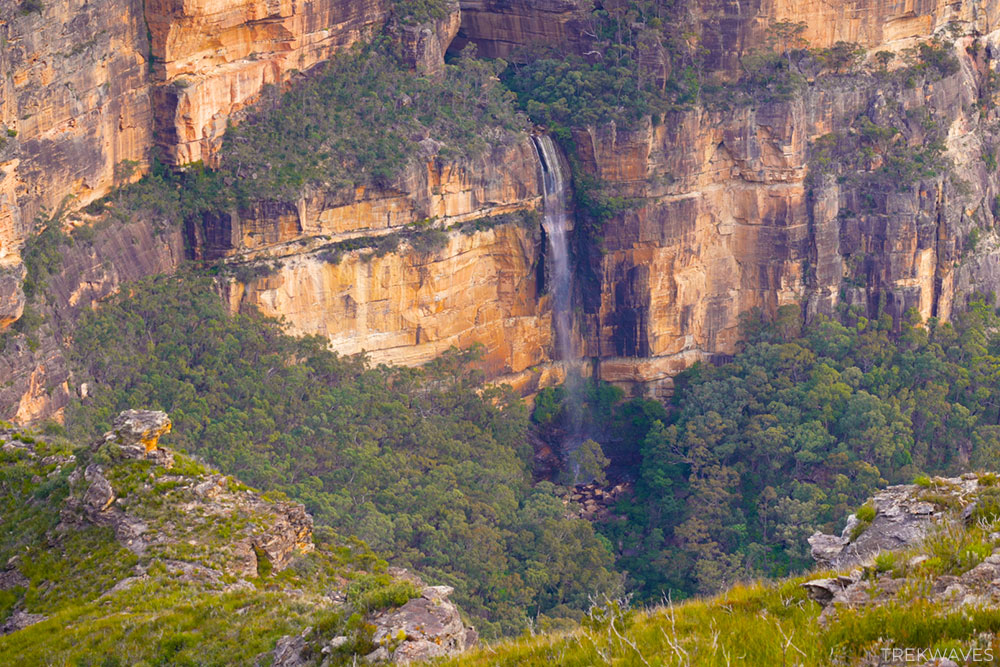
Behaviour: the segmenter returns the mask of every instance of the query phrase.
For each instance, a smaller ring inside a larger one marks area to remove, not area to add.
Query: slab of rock
[[[477,634],[463,623],[456,606],[447,600],[453,589],[447,586],[428,586],[423,589],[421,597],[410,600],[399,608],[378,615],[372,621],[376,628],[372,640],[386,651],[381,660],[390,659],[396,663],[405,664],[436,658],[456,655],[470,648],[477,640]]]
[[[308,663],[304,657],[303,654],[306,647],[306,637],[312,629],[308,627],[301,635],[285,636],[279,639],[274,649],[272,667],[299,667]]]
[[[102,468],[98,465],[92,464],[87,466],[83,477],[90,484],[82,499],[88,512],[101,512],[109,508],[116,498],[114,491],[109,481],[104,477]]]
[[[116,442],[121,446],[123,453],[133,458],[144,458],[157,452],[159,438],[171,430],[172,423],[165,412],[149,410],[127,410],[120,413],[114,420],[112,430],[105,434],[104,440]]]
[[[931,526],[950,511],[923,498],[928,494],[945,497],[958,506],[968,506],[971,495],[979,485],[976,477],[964,478],[935,479],[932,486],[904,485],[891,486],[875,495],[872,501],[877,513],[871,523],[852,539],[859,522],[855,515],[850,515],[847,524],[839,537],[818,532],[808,538],[812,556],[820,566],[839,570],[867,562],[877,553],[908,548],[922,542]]]
[[[46,616],[38,614],[32,614],[22,611],[15,611],[0,627],[0,635],[6,635],[20,630],[36,623],[46,620]]]

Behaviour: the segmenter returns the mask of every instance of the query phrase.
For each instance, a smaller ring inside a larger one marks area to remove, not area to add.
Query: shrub
[[[420,596],[420,590],[412,581],[398,580],[386,574],[372,574],[361,576],[349,584],[345,600],[355,609],[363,614],[400,606],[410,600]]]
[[[43,0],[23,0],[20,5],[20,10],[24,15],[34,12],[41,14],[44,8]]]

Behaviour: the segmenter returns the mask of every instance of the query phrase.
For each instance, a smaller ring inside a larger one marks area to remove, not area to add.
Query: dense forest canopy
[[[338,357],[318,338],[294,338],[283,333],[278,322],[251,313],[230,316],[206,277],[180,276],[144,281],[83,318],[74,336],[73,356],[81,379],[93,388],[91,398],[72,407],[68,421],[71,433],[84,440],[106,429],[117,412],[137,405],[168,411],[175,425],[170,444],[202,456],[225,471],[265,490],[283,492],[305,503],[317,522],[362,539],[394,564],[412,567],[434,581],[455,586],[462,605],[485,633],[518,632],[534,617],[579,618],[591,595],[620,589],[608,546],[584,520],[564,518],[565,508],[549,483],[532,484],[527,411],[510,389],[486,387],[468,364],[476,351],[448,354],[423,369],[372,367],[362,359]]]
[[[924,322],[913,312],[897,332],[889,315],[873,321],[848,311],[841,321],[819,316],[804,327],[798,306],[783,307],[773,322],[752,314],[745,322],[746,346],[731,362],[718,367],[697,364],[679,377],[668,416],[642,400],[613,404],[593,392],[588,399],[594,436],[605,441],[605,449],[636,461],[628,474],[636,480],[636,495],[618,504],[618,516],[598,527],[614,546],[619,565],[645,600],[655,600],[669,590],[675,595],[711,592],[740,579],[784,574],[811,566],[806,539],[816,529],[830,531],[878,488],[889,483],[908,483],[919,475],[994,468],[1000,451],[1000,320],[991,299],[976,296],[952,323]],[[546,429],[559,420],[562,391],[544,390],[536,404],[534,420]],[[623,442],[623,423],[633,426]]]

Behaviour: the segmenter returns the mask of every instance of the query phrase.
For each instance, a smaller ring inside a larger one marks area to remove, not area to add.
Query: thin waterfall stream
[[[567,215],[566,186],[558,156],[551,138],[546,135],[533,137],[541,162],[544,185],[543,196],[544,209],[543,226],[549,241],[552,263],[551,293],[553,297],[553,322],[555,331],[558,360],[568,362],[576,357],[572,333],[572,273],[570,262],[568,239],[569,216]]]
[[[567,188],[558,154],[551,137],[542,135],[532,137],[540,161],[543,180],[543,227],[549,242],[551,261],[551,278],[549,291],[552,296],[553,310],[552,316],[557,360],[565,364],[566,441],[562,443],[563,455],[569,459],[580,442],[582,422],[582,388],[579,374],[571,368],[572,363],[578,356],[572,330],[573,275],[569,246],[570,217],[567,212]]]

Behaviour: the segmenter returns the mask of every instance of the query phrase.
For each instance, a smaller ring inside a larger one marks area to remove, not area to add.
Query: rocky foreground
[[[809,540],[818,570],[797,578],[736,585],[714,597],[671,603],[640,611],[630,609],[627,600],[597,600],[581,627],[567,633],[542,635],[467,653],[449,664],[476,665],[617,664],[640,665],[724,665],[738,662],[754,665],[916,665],[941,667],[992,661],[1000,655],[1000,479],[991,473],[970,473],[954,478],[918,478],[914,484],[887,487],[849,517],[841,535],[814,534]]]
[[[405,663],[455,654],[476,643],[477,637],[448,598],[452,588],[427,585],[404,570],[389,569],[361,545],[313,537],[313,520],[301,504],[266,496],[183,455],[160,446],[159,438],[170,431],[171,422],[164,412],[130,410],[115,419],[114,428],[90,446],[77,448],[40,439],[10,428],[0,430],[0,506],[4,518],[0,557],[0,663],[18,656],[18,664],[43,664],[101,652],[100,628],[112,618],[130,618],[124,636],[112,632],[105,647],[109,656],[133,662],[182,655],[188,643],[195,656],[203,650],[233,664],[332,665],[357,661]],[[183,617],[172,627],[170,617],[187,608],[196,616],[219,614],[235,604],[237,608],[218,633],[207,632],[195,641]],[[131,643],[127,633],[148,623],[156,623],[158,636],[167,640]],[[269,626],[258,641],[240,645],[239,626],[253,626],[255,617]],[[38,642],[57,628],[58,638]],[[75,636],[86,641],[73,647]]]

